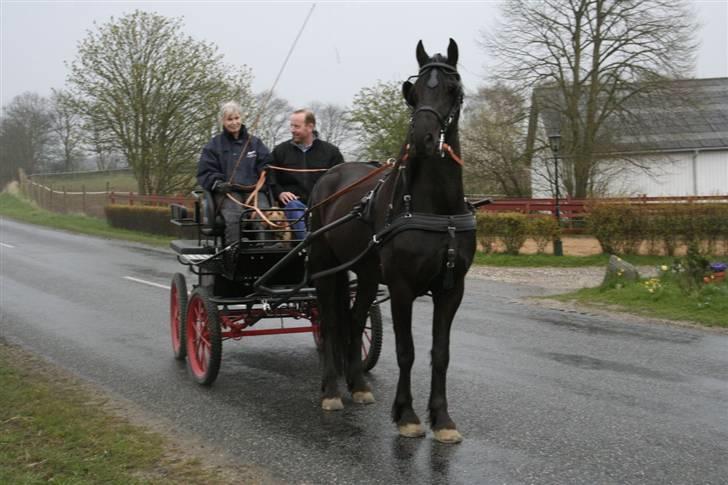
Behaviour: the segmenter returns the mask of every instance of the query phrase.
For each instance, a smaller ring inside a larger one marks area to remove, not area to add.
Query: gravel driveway
[[[597,266],[570,268],[555,268],[551,267],[539,268],[521,268],[472,265],[468,274],[471,277],[514,284],[518,284],[539,287],[558,293],[576,290],[581,288],[598,286],[604,278],[606,267]],[[657,275],[657,269],[650,266],[641,266],[637,268],[643,277]]]

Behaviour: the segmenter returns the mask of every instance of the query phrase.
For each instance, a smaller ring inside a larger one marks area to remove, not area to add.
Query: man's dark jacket
[[[272,152],[273,161],[272,165],[295,169],[327,169],[344,162],[342,155],[337,146],[316,138],[310,148],[305,152],[290,140],[277,145]],[[273,170],[270,171],[272,189],[275,200],[279,202],[279,195],[283,192],[291,192],[299,197],[300,201],[307,205],[311,190],[318,179],[322,176],[324,172],[310,172],[298,173]]]
[[[250,143],[246,145],[249,136],[245,127],[242,126],[238,140],[225,130],[221,133],[213,137],[210,141],[202,150],[198,164],[197,175],[197,180],[200,186],[207,190],[212,190],[213,186],[216,181],[226,182],[231,180],[230,175],[235,170],[231,183],[243,185],[254,185],[264,167],[272,161],[270,151],[261,140],[254,136],[251,137]],[[246,152],[236,169],[235,167],[244,147]]]

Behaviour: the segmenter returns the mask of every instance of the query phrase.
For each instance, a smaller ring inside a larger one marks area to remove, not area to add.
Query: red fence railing
[[[555,216],[556,210],[555,199],[551,198],[534,199],[530,198],[510,198],[506,199],[493,199],[491,203],[480,207],[480,211],[497,212],[518,212],[531,215],[546,214],[551,214]],[[110,192],[107,197],[110,204],[146,205],[151,206],[167,206],[173,203],[182,204],[191,208],[194,204],[194,199],[188,196],[179,195],[175,196],[143,195],[121,192]],[[704,196],[639,197],[623,198],[607,198],[597,199],[601,203],[659,204],[672,203],[682,203],[711,202],[728,203],[728,194],[724,195]],[[588,205],[596,199],[573,199],[565,198],[559,200],[559,206],[561,218],[568,222],[571,218],[579,218],[588,212]]]

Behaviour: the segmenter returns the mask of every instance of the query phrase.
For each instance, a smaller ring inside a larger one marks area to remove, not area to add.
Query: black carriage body
[[[248,336],[311,332],[319,349],[322,344],[319,327],[319,314],[315,290],[307,281],[305,244],[297,247],[299,241],[280,241],[280,233],[286,229],[244,231],[239,243],[225,245],[224,224],[214,208],[214,199],[209,192],[195,192],[196,200],[193,212],[180,205],[172,205],[172,223],[181,226],[197,226],[198,239],[172,241],[171,246],[179,261],[198,277],[188,294],[185,276],[177,272],[172,279],[170,305],[170,320],[174,357],[179,360],[187,359],[188,367],[194,380],[203,385],[210,385],[216,378],[220,366],[223,339],[239,339]],[[381,352],[382,340],[382,320],[379,305],[373,305],[365,332],[366,344],[363,348],[363,364],[367,371],[374,367]],[[262,319],[282,319],[309,320],[310,326],[294,323],[268,328],[252,328]]]

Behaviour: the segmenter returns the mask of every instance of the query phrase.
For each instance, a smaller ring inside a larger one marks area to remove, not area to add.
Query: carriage
[[[181,264],[187,267],[195,280],[189,293],[187,280],[181,272],[172,277],[170,296],[170,326],[173,354],[177,360],[186,360],[190,373],[197,383],[210,386],[216,378],[222,361],[222,341],[239,340],[245,337],[301,333],[311,333],[316,347],[321,350],[320,314],[315,289],[309,284],[306,268],[307,249],[301,241],[293,239],[289,226],[292,221],[283,209],[263,209],[242,211],[241,222],[257,215],[273,217],[273,210],[281,219],[271,227],[260,223],[256,229],[242,223],[239,242],[226,245],[224,221],[216,208],[216,198],[209,191],[194,191],[194,209],[177,204],[171,206],[173,224],[196,230],[196,239],[172,240],[171,246]],[[362,363],[367,372],[376,365],[382,346],[381,298],[370,307],[362,345]],[[350,283],[351,295],[356,292],[356,280]],[[263,322],[279,320],[274,327]]]

